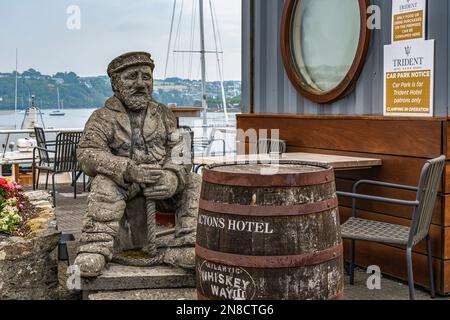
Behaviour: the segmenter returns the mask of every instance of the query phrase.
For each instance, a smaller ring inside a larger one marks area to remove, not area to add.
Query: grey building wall
[[[323,105],[316,104],[302,97],[293,87],[285,72],[281,57],[279,41],[280,35],[280,26],[284,0],[242,0],[242,66],[243,100],[244,112],[249,112],[252,86],[254,98],[254,113],[300,114],[364,114],[383,115],[383,46],[391,43],[391,0],[372,0],[373,4],[380,6],[382,13],[382,30],[373,30],[368,56],[363,70],[354,90],[346,97],[334,103]],[[450,84],[449,80],[450,68],[449,46],[450,40],[450,0],[428,0],[427,39],[436,39],[434,116],[447,116],[450,112]],[[252,45],[254,54],[252,59],[251,52]],[[253,84],[251,83],[252,75],[253,68]],[[250,67],[253,60],[254,66]]]

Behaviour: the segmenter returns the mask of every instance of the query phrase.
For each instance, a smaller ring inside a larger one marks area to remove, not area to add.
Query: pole
[[[167,75],[168,62],[169,58],[171,45],[172,39],[173,25],[175,13],[176,8],[176,4],[177,0],[174,0],[172,15],[171,22],[170,30],[169,41],[166,58],[165,71],[164,76],[164,80],[166,79]]]
[[[15,113],[17,113],[17,105],[18,87],[18,48],[16,48],[16,65],[15,72],[16,70],[15,79]]]
[[[203,4],[203,0],[199,0],[200,25],[200,41],[201,51],[200,49],[201,55],[201,64],[202,86],[202,97],[203,119],[203,136],[206,137],[207,115],[207,111],[206,88],[206,75],[205,46],[204,23]]]
[[[215,50],[216,55],[217,65],[220,83],[221,89],[222,100],[223,104],[223,108],[225,119],[226,124],[228,127],[228,118],[227,105],[224,87],[224,82],[221,68],[219,55],[216,32],[216,23],[214,19],[213,8],[213,6],[211,0],[209,0],[210,6],[210,10],[212,22],[214,38],[215,46],[216,52]]]
[[[57,85],[57,109],[60,110],[60,97],[59,92],[59,88]]]

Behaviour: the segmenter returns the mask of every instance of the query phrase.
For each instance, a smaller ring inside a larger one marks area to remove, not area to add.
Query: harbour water
[[[44,109],[42,117],[46,128],[83,128],[90,115],[96,110],[91,108],[87,109],[64,109],[65,116],[50,116],[50,112],[54,109]],[[20,129],[24,117],[23,113],[14,114],[14,112],[4,111],[0,114],[0,128],[6,129],[6,127],[11,128],[16,127],[14,128]],[[41,119],[38,118],[39,123]]]
[[[195,118],[180,118],[179,125],[191,127],[194,132],[194,136],[197,138],[203,137],[209,139],[211,138],[211,133],[214,133],[214,138],[225,140],[225,148],[227,153],[235,152],[235,134],[232,129],[236,127],[236,113],[228,113],[229,120],[227,124],[223,113],[217,112],[209,112],[207,115],[207,127],[203,129],[203,120],[201,117]],[[44,109],[42,119],[46,128],[84,128],[85,124],[91,115],[96,109],[90,108],[84,108],[82,109],[64,109],[65,116],[50,116],[51,109]],[[0,111],[0,129],[20,129],[23,120],[24,114],[20,113],[15,114],[10,111]],[[211,150],[212,154],[216,153],[221,154],[222,150],[222,141],[217,141],[213,143]],[[10,137],[9,141],[15,142],[18,138],[22,138],[29,135],[18,134]],[[6,135],[0,135],[0,146],[2,151],[6,139]]]

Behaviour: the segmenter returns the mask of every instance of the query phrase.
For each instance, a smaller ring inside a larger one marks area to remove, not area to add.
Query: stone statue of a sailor
[[[152,211],[152,204],[158,210],[176,212],[175,234],[171,238],[182,238],[195,232],[200,184],[199,176],[190,172],[190,165],[173,159],[180,153],[177,149],[182,142],[178,133],[175,115],[166,107],[152,99],[154,62],[148,52],[130,52],[117,57],[109,64],[107,72],[111,80],[114,96],[107,100],[104,107],[94,112],[86,124],[77,153],[78,160],[82,170],[89,176],[94,177],[91,184],[87,210],[82,231],[81,244],[74,264],[78,266],[83,277],[94,277],[99,275],[107,262],[112,260],[122,220],[130,202],[137,198],[143,199],[139,210],[131,210],[136,217],[130,219],[136,219],[146,224],[146,209]],[[155,255],[155,243],[146,243],[153,248],[150,254]],[[142,238],[142,234],[131,234],[130,238]]]

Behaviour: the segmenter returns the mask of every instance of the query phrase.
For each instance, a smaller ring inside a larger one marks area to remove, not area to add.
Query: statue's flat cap
[[[153,72],[154,66],[154,62],[151,58],[150,53],[144,52],[130,52],[121,55],[111,61],[107,69],[108,76],[111,77],[114,73],[119,72],[129,67],[133,66],[142,65],[146,65],[150,66]]]

